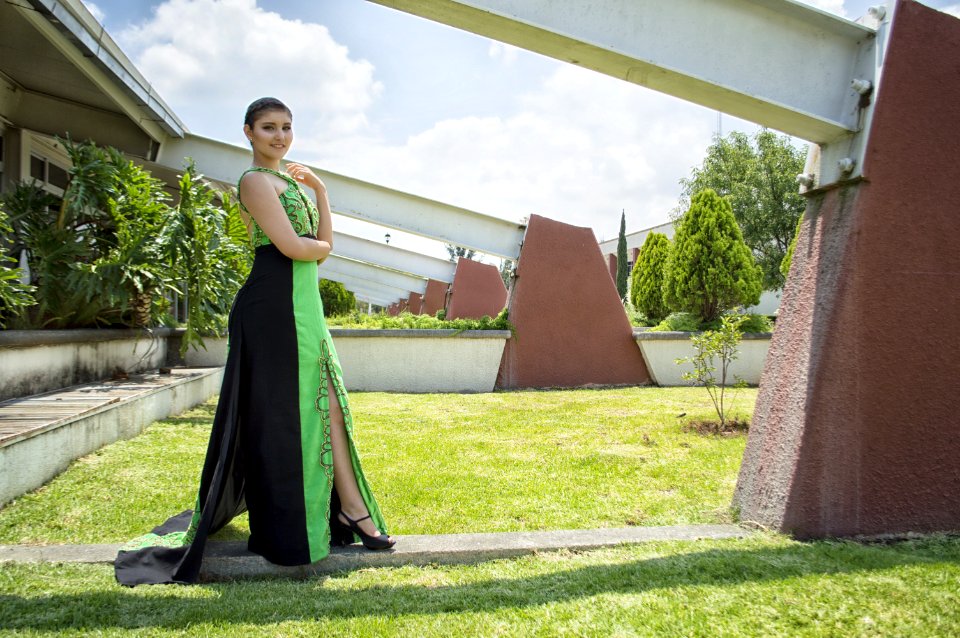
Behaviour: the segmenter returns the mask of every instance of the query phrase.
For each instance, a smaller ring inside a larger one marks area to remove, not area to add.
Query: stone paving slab
[[[288,567],[275,565],[247,551],[245,542],[209,542],[200,576],[204,581],[256,577],[273,577],[302,578],[314,575],[364,568],[407,565],[474,563],[481,561],[513,557],[545,551],[568,550],[584,550],[654,541],[686,541],[704,539],[743,538],[756,533],[734,525],[683,525],[663,527],[638,527],[528,532],[396,536],[397,544],[391,550],[369,551],[358,545],[333,549],[328,557],[311,565]],[[0,546],[0,562],[32,563],[47,562],[112,563],[120,544],[102,545]]]

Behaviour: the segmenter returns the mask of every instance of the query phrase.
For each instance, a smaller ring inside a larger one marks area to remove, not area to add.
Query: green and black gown
[[[123,546],[115,562],[116,579],[124,585],[197,582],[206,539],[246,509],[249,514],[249,550],[278,565],[303,565],[327,557],[331,545],[347,544],[360,540],[338,522],[339,501],[334,489],[329,390],[331,384],[343,415],[353,469],[362,496],[375,524],[384,534],[388,531],[371,489],[364,476],[352,434],[353,425],[341,368],[324,316],[318,286],[318,262],[291,260],[274,247],[254,220],[251,239],[256,254],[251,272],[235,299],[229,318],[228,357],[195,507],[167,520],[152,532]],[[298,236],[316,236],[319,219],[318,210],[296,182],[286,174],[259,167],[253,169],[281,176],[289,185],[279,198]]]

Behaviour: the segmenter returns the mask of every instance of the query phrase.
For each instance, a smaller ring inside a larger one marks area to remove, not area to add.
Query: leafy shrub
[[[767,315],[757,314],[742,315],[744,319],[739,326],[739,330],[743,333],[767,333],[773,331],[773,323]]]
[[[689,363],[693,364],[693,371],[682,373],[682,378],[697,382],[706,388],[719,418],[721,432],[726,426],[728,406],[725,400],[727,385],[737,388],[745,387],[745,382],[738,378],[734,381],[729,369],[732,362],[737,359],[741,333],[740,327],[746,318],[742,315],[731,314],[723,317],[719,329],[706,331],[691,338],[691,342],[695,350],[695,356],[676,359],[677,364]]]
[[[656,325],[657,322],[652,320],[643,313],[639,311],[630,304],[628,304],[625,308],[631,326],[636,327],[650,327]]]
[[[148,326],[168,322],[166,293],[176,289],[190,302],[183,345],[202,345],[201,334],[222,334],[234,294],[250,269],[251,257],[237,204],[227,195],[214,192],[190,163],[179,181],[179,206],[171,208],[164,184],[112,148],[101,148],[90,142],[76,143],[60,139],[70,158],[69,178],[61,204],[33,183],[22,182],[3,197],[13,227],[4,247],[12,256],[25,249],[37,303],[15,317],[18,328],[76,328],[106,326]],[[213,202],[219,195],[222,207]]]
[[[373,315],[367,315],[355,311],[349,314],[332,317],[327,321],[329,327],[365,329],[452,329],[460,331],[467,330],[507,330],[514,331],[514,326],[507,320],[508,312],[506,308],[495,317],[485,316],[479,319],[467,319],[463,318],[450,320],[440,319],[427,315],[417,315],[407,312],[403,312],[395,316],[391,316],[385,313]]]
[[[203,347],[202,334],[224,334],[231,304],[249,269],[249,249],[231,240],[228,231],[230,212],[213,204],[214,193],[197,171],[191,159],[179,182],[179,204],[170,213],[160,238],[161,251],[174,282],[185,282],[185,291],[190,303],[185,330],[181,344],[182,354],[190,345]]]
[[[658,332],[670,332],[674,331],[687,332],[694,332],[719,326],[719,322],[712,322],[705,324],[700,320],[698,316],[692,313],[672,313],[662,321],[651,329],[651,331]]]
[[[722,325],[722,319],[708,322],[701,322],[695,314],[689,313],[673,313],[650,330],[656,332],[668,332],[672,331],[685,332],[695,332],[707,330],[718,330]],[[767,315],[757,314],[751,314],[743,315],[735,313],[723,316],[735,316],[741,318],[740,331],[746,333],[764,333],[773,331],[773,323]]]
[[[354,294],[346,289],[342,283],[320,278],[319,283],[319,289],[325,317],[344,315],[351,312],[355,312],[356,308],[356,299]]]
[[[646,238],[641,248],[632,272],[631,301],[634,307],[655,323],[663,319],[669,314],[669,310],[664,302],[663,287],[665,266],[669,257],[670,243],[667,237],[660,233],[649,233]]]
[[[16,258],[0,252],[0,328],[6,328],[6,321],[15,316],[23,309],[34,303],[33,295],[35,288],[28,284],[21,283],[22,270],[17,266],[18,262]],[[12,228],[8,223],[8,217],[0,206],[0,247],[5,248],[12,243],[10,239]]]
[[[729,202],[709,188],[693,196],[690,207],[679,224],[666,266],[664,288],[665,301],[672,310],[697,314],[702,322],[710,322],[718,319],[724,311],[740,305],[747,306],[758,304],[762,286],[762,274],[743,238]]]

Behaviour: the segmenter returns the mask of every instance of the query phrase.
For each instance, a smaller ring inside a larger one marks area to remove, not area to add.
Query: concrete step
[[[321,561],[305,566],[287,567],[275,565],[246,550],[246,542],[208,542],[200,578],[207,581],[256,577],[304,578],[314,575],[364,568],[413,565],[474,563],[547,551],[568,550],[580,551],[620,545],[657,541],[689,541],[705,539],[743,538],[756,533],[734,525],[680,525],[661,527],[638,527],[548,531],[396,536],[397,544],[391,550],[369,551],[358,545],[332,548],[330,555]],[[0,562],[29,563],[112,563],[120,545],[105,545],[0,546]]]
[[[122,379],[75,386],[41,394],[0,402],[0,505],[41,486],[64,470],[73,460],[118,440],[135,437],[150,423],[184,411],[208,399],[220,390],[223,368],[174,368],[168,374],[150,373]]]

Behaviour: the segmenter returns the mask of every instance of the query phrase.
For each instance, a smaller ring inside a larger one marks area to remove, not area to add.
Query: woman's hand
[[[322,181],[311,169],[301,164],[292,162],[285,165],[285,169],[287,173],[293,177],[295,181],[313,189],[319,192],[326,192],[325,184]]]

